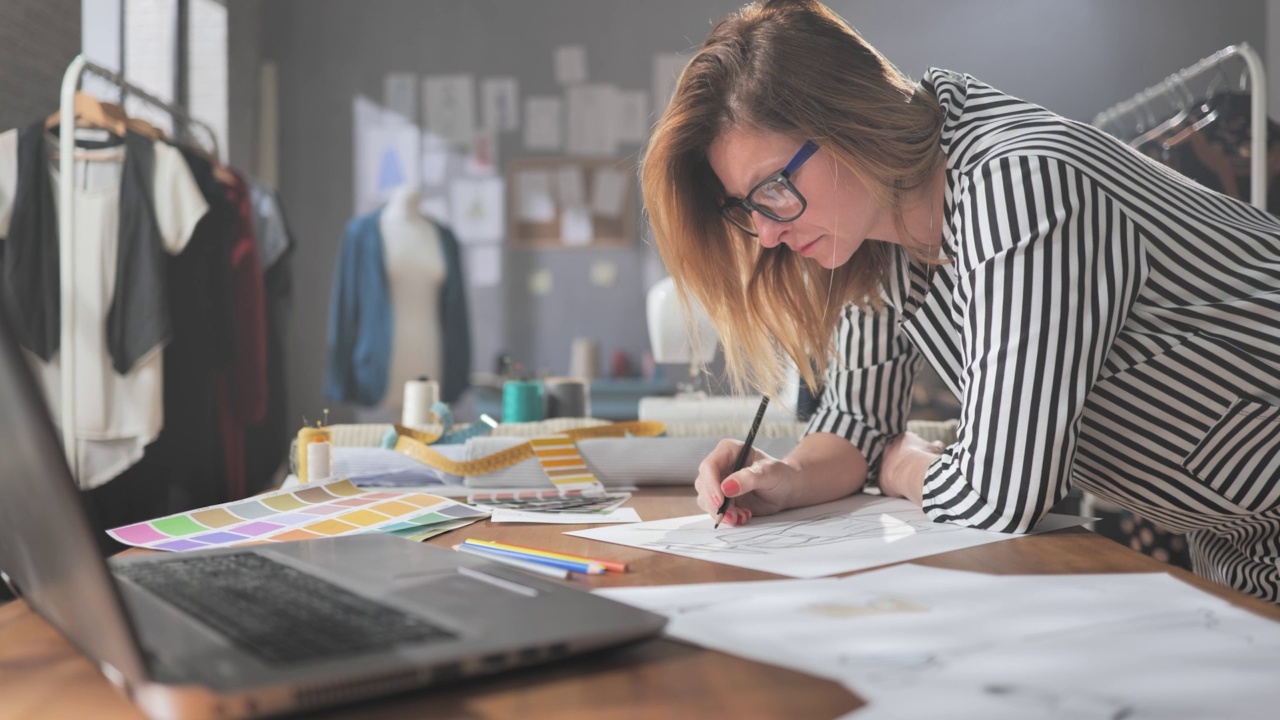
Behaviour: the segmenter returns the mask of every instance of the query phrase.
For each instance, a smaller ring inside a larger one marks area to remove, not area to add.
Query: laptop
[[[9,586],[81,651],[146,714],[154,718],[237,718],[301,712],[531,665],[654,636],[665,625],[662,617],[477,557],[380,534],[172,554],[152,553],[104,561],[70,473],[53,423],[0,302],[0,571]]]

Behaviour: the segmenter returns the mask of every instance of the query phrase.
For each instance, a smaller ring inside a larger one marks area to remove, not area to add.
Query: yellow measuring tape
[[[529,441],[483,457],[466,461],[451,460],[428,445],[439,439],[440,435],[420,431],[400,425],[394,425],[399,436],[395,449],[425,464],[447,473],[460,476],[473,476],[486,474],[513,466],[526,459],[535,458],[534,446]],[[557,436],[567,436],[575,441],[589,438],[622,437],[629,435],[636,437],[656,437],[665,433],[665,424],[654,421],[631,421],[568,430],[553,434]]]

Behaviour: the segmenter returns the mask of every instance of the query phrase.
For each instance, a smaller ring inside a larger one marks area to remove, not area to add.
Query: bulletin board
[[[633,160],[624,158],[591,159],[564,157],[513,158],[507,165],[508,238],[513,247],[535,249],[576,249],[629,247],[635,243],[637,222],[636,172]]]

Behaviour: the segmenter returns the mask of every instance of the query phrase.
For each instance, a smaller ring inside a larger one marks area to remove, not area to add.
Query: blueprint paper
[[[743,527],[713,527],[713,520],[705,514],[616,527],[574,531],[570,535],[664,552],[798,578],[811,578],[848,572],[1020,537],[931,521],[918,507],[906,500],[859,494],[830,503],[787,511],[771,516],[756,518]],[[1088,519],[1049,515],[1036,527],[1038,532],[1084,524]]]

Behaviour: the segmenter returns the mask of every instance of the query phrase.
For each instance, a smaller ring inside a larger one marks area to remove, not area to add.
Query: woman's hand
[[[882,457],[879,484],[883,494],[909,499],[918,505],[922,503],[923,483],[928,467],[944,452],[946,447],[944,443],[927,441],[912,432],[904,432],[892,441],[886,448]]]
[[[743,443],[737,440],[725,439],[700,463],[695,485],[698,506],[713,517],[717,516],[723,498],[728,497],[733,500],[724,515],[723,522],[731,526],[743,525],[755,515],[765,515],[775,513],[790,506],[789,497],[799,478],[798,471],[785,461],[770,456],[758,449],[753,448],[744,469],[731,473]]]

